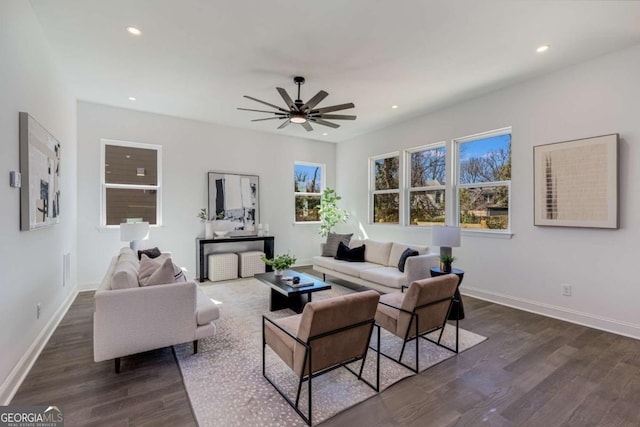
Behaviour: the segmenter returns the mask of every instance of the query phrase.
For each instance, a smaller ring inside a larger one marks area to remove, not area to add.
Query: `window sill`
[[[293,225],[316,225],[321,224],[321,221],[303,221],[297,222],[299,221],[294,221]]]
[[[482,230],[484,231],[477,230],[473,230],[462,228],[461,231],[462,235],[467,236],[486,238],[505,239],[512,239],[513,233],[509,231],[496,231]]]

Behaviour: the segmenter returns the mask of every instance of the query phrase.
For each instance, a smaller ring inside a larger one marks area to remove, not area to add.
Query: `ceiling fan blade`
[[[261,121],[277,119],[282,119],[287,118],[284,116],[282,117],[273,117],[257,119],[250,120],[253,122],[257,121]]]
[[[324,113],[342,110],[346,109],[355,108],[355,105],[352,103],[344,103],[346,104],[342,104],[331,106],[325,107],[314,110],[313,109],[310,113],[314,114],[317,113]]]
[[[313,97],[306,103],[301,107],[300,111],[303,111],[312,109],[319,103],[327,96],[328,96],[328,93],[323,90],[321,90]]]
[[[357,116],[353,115],[349,115],[329,114],[320,114],[318,115],[311,115],[311,117],[313,117],[323,119],[346,120],[355,120]]]
[[[341,126],[340,125],[330,122],[321,119],[315,118],[310,118],[310,120],[311,120],[315,123],[333,128],[337,128]]]
[[[246,111],[259,112],[273,114],[286,116],[286,113],[263,110],[261,110],[242,108],[239,107],[236,109]]]
[[[277,86],[277,90],[285,102],[288,107],[292,110],[297,110],[297,108],[294,102],[290,96],[288,94],[285,89],[278,87]]]
[[[250,96],[245,95],[244,97],[251,100],[267,105],[273,108],[275,108],[281,111],[288,113],[288,111],[276,105],[266,102]]]
[[[286,121],[280,125],[277,129],[282,129],[289,125],[291,123],[290,120],[288,120]]]
[[[313,130],[312,126],[310,125],[308,121],[300,124],[309,132]]]

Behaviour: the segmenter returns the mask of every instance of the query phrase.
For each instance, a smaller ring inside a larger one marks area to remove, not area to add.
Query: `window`
[[[102,140],[102,170],[101,174],[102,194],[101,226],[112,226],[135,219],[149,222],[151,224],[161,225],[161,146],[148,144]]]
[[[455,141],[458,164],[457,170],[458,212],[460,226],[469,229],[489,229],[506,231],[510,229],[510,218],[509,214],[510,198],[511,158],[511,129],[508,128],[456,140]]]
[[[409,173],[408,198],[409,210],[409,224],[421,226],[439,225],[445,223],[445,200],[446,170],[446,151],[444,142],[424,147],[421,147],[407,151],[407,158]]]
[[[400,167],[399,154],[395,153],[394,154],[375,157],[370,159],[370,191],[372,208],[370,220],[374,223],[380,223],[399,224],[400,214],[399,210],[400,202]]]
[[[294,162],[294,183],[295,213],[295,222],[307,223],[320,221],[318,210],[320,206],[322,193],[325,188],[325,176],[324,172],[325,166],[320,164],[301,162]]]

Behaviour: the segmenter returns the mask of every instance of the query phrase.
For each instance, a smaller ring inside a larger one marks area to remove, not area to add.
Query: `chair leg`
[[[416,373],[420,372],[419,371],[419,338],[418,317],[416,314],[416,321],[415,334],[416,332],[415,341],[415,349],[416,353],[415,355],[416,361],[415,359],[416,365]]]
[[[120,373],[120,364],[121,360],[119,357],[114,359],[115,365],[115,373]]]
[[[198,352],[198,340],[194,340],[193,343],[193,354],[197,354]]]

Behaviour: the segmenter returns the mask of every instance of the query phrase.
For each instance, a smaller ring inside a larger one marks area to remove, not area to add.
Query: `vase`
[[[441,263],[441,270],[446,273],[451,273],[452,271],[452,266],[451,264]]]
[[[277,276],[282,276],[283,274],[283,270],[274,270],[274,275]]]
[[[212,239],[214,235],[214,222],[212,221],[206,221],[205,224],[205,239]]]

